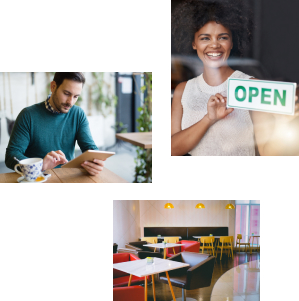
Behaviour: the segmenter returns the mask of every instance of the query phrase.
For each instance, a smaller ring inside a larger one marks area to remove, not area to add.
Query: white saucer
[[[42,175],[43,180],[39,181],[35,181],[31,182],[32,181],[27,181],[24,176],[21,177],[17,179],[17,182],[20,183],[42,183],[46,181],[47,181],[48,178],[51,177],[51,174],[46,175],[48,176]]]

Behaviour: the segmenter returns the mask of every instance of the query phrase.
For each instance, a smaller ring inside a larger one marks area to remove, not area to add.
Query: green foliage
[[[112,127],[115,129],[116,133],[127,133],[127,128],[124,128],[124,126],[123,122],[116,122],[114,126]]]
[[[106,117],[110,114],[113,113],[113,109],[117,104],[117,97],[114,93],[111,88],[111,85],[105,82],[104,79],[104,72],[92,72],[93,77],[96,79],[95,84],[93,87],[92,92],[92,98],[94,103],[95,103],[97,110],[101,112],[104,117]]]
[[[137,120],[138,124],[138,128],[139,132],[152,132],[152,72],[145,72],[144,75],[145,86],[141,87],[141,91],[146,95],[143,106],[138,108],[140,114]],[[152,149],[144,149],[140,147],[137,147],[137,157],[135,160],[136,165],[135,170],[135,183],[152,183]]]

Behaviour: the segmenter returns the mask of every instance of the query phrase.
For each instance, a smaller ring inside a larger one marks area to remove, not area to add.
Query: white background
[[[122,184],[74,185],[70,184],[36,185],[0,184],[0,301],[17,300],[112,300],[112,213],[113,199],[153,199],[160,200],[182,199],[205,200],[254,199],[261,200],[261,300],[296,300],[298,294],[296,273],[299,265],[296,259],[298,219],[298,177],[296,173],[299,157],[170,157],[170,1],[86,1],[15,1],[2,3],[0,63],[1,72],[60,71],[153,71],[153,184]]]

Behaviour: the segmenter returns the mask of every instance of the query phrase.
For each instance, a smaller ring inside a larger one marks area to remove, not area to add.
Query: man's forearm
[[[14,166],[18,163],[14,158],[15,157],[19,160],[27,159],[29,157],[27,157],[23,154],[20,152],[16,150],[9,150],[9,146],[6,151],[5,160],[5,165],[9,168],[13,170],[14,170]]]

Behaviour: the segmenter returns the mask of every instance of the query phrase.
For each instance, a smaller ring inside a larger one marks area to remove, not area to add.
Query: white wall
[[[125,243],[133,241],[137,241],[140,236],[140,219],[139,200],[114,200],[113,205],[113,242],[118,244],[119,248],[125,247]]]
[[[207,200],[203,201],[189,200],[181,200],[163,201],[159,200],[151,201],[142,200],[140,203],[140,218],[141,236],[143,236],[143,231],[144,227],[186,227],[223,226],[229,227],[229,235],[233,235],[234,231],[235,210],[230,210],[224,208],[228,201],[218,200]],[[166,202],[170,202],[174,205],[174,209],[165,209],[164,206]],[[205,205],[205,209],[196,209],[195,207],[197,203],[202,203]]]
[[[213,200],[198,201],[194,200],[173,200],[169,201],[163,200],[141,200],[139,201],[114,201],[113,209],[114,241],[123,247],[125,243],[136,240],[144,235],[144,227],[201,227],[214,227],[218,226],[229,227],[229,235],[234,236],[235,222],[235,210],[229,210],[224,207],[230,202],[235,204],[235,201]],[[165,209],[164,204],[170,202],[174,205],[174,209]],[[203,203],[206,209],[195,209],[196,203]]]
[[[30,72],[10,72],[10,86],[8,80],[8,72],[5,73],[5,84],[3,81],[3,72],[0,72],[0,107],[1,129],[0,154],[0,162],[4,161],[5,153],[9,138],[6,126],[6,121],[5,117],[15,120],[22,109],[26,107],[45,100],[47,96],[47,85],[52,78],[47,79],[46,72],[39,72],[35,73],[35,84],[31,85],[31,77]],[[88,97],[89,99],[88,87],[93,81],[93,79],[90,72],[84,72],[86,79],[86,84],[83,89],[82,94],[83,100],[81,106],[88,116],[88,118],[92,135],[96,144],[101,147],[106,147],[115,143],[115,131],[110,127],[115,124],[114,112],[105,119],[100,114],[94,107],[94,105],[90,113],[87,109],[88,107]],[[114,72],[107,72],[104,76],[105,82],[111,85],[111,89],[115,92],[115,81]],[[11,98],[9,92],[11,89]],[[12,101],[12,107],[11,104],[10,98]]]

